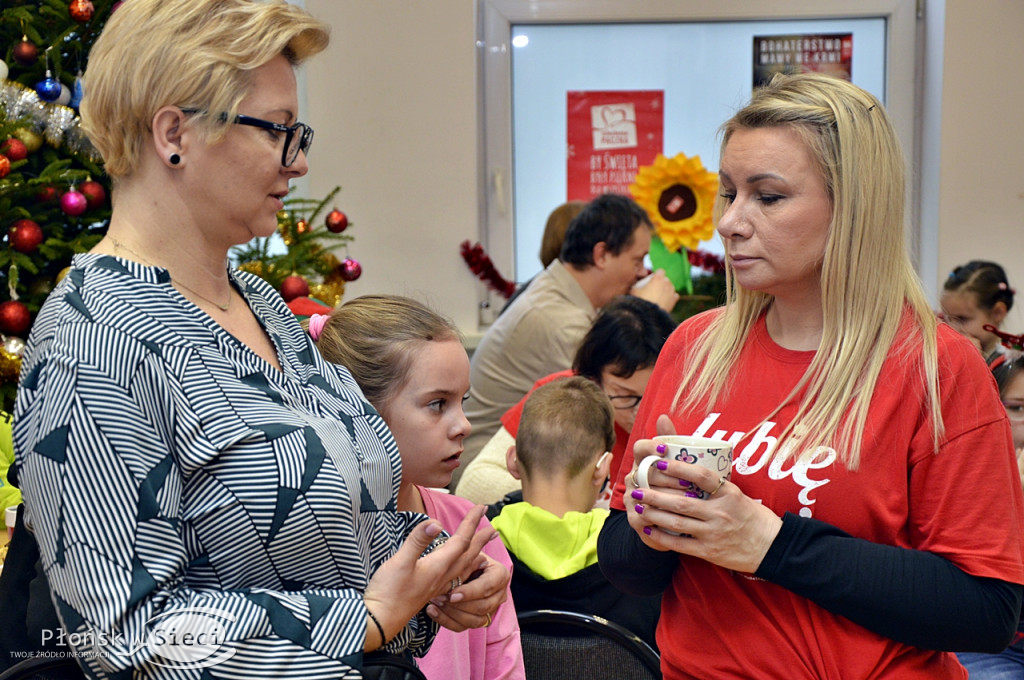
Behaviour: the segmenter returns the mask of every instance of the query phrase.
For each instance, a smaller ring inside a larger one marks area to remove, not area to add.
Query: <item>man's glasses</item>
[[[642,395],[622,395],[618,396],[608,396],[615,409],[626,410],[636,408],[639,404],[642,398]]]
[[[299,122],[289,126],[240,114],[235,116],[233,123],[248,126],[279,132],[285,135],[282,153],[281,162],[284,167],[290,167],[296,160],[300,151],[308,155],[314,136],[314,131],[309,125]],[[183,113],[192,114],[201,113],[199,109],[189,109],[182,109]],[[226,121],[226,114],[222,114],[221,119]]]

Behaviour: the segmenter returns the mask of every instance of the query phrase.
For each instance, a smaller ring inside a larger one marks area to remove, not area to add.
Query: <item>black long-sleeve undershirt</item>
[[[999,652],[1007,646],[1017,628],[1024,586],[969,574],[942,557],[928,552],[879,544],[854,537],[827,523],[786,513],[782,527],[755,575],[807,598],[832,613],[839,614],[876,633],[916,647],[947,651]],[[598,539],[599,564],[608,579],[623,591],[648,596],[666,589],[679,562],[675,553],[655,551],[641,542],[622,511],[612,511]]]

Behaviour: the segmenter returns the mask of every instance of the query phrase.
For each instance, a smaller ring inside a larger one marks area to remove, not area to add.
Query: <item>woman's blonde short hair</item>
[[[871,396],[883,364],[891,351],[906,351],[920,363],[929,398],[936,448],[942,432],[937,380],[936,319],[908,255],[904,217],[906,174],[904,157],[892,122],[878,99],[848,81],[817,73],[777,76],[753,95],[751,101],[722,126],[722,152],[736,130],[781,127],[797,131],[816,160],[832,204],[832,219],[823,257],[821,282],[824,325],[820,348],[801,382],[794,389],[791,400],[806,386],[796,417],[779,438],[776,454],[786,458],[789,452],[814,450],[819,445],[832,445],[849,468],[856,468]],[[703,401],[713,403],[729,386],[730,371],[758,318],[772,304],[773,296],[736,285],[731,267],[727,265],[727,303],[725,313],[712,323],[695,348],[690,365],[698,368],[685,375],[677,397],[685,409]],[[914,319],[910,333],[897,334],[908,310]],[[720,197],[715,210],[717,221],[726,206]],[[780,445],[789,436],[791,446]]]
[[[155,112],[168,105],[226,114],[199,117],[196,124],[203,126],[209,140],[222,137],[250,88],[251,72],[283,54],[294,66],[325,49],[329,41],[329,27],[302,9],[283,0],[129,0],[114,11],[92,49],[84,78],[84,96],[81,106],[82,124],[85,132],[104,159],[106,171],[115,180],[129,175],[137,169],[141,151]]]

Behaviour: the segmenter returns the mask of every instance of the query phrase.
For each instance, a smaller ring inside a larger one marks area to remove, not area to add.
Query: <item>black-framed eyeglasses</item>
[[[282,153],[282,165],[289,168],[295,161],[300,151],[307,155],[313,140],[314,132],[312,128],[304,123],[298,122],[290,126],[284,125],[261,119],[240,114],[235,117],[233,123],[243,125],[285,133],[285,141]]]
[[[617,396],[608,396],[614,408],[622,410],[632,409],[637,407],[642,399],[642,395],[621,395]]]
[[[300,151],[308,155],[314,136],[314,130],[306,124],[299,122],[289,126],[241,114],[237,114],[232,122],[236,124],[255,127],[285,134],[284,144],[281,157],[282,166],[289,167],[295,162]],[[201,109],[183,108],[182,111],[187,114],[201,113]],[[226,114],[221,114],[221,120],[226,120]]]

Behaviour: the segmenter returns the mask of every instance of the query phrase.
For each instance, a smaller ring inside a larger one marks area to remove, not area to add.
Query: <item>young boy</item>
[[[613,408],[608,398],[595,382],[579,376],[555,380],[536,389],[528,398],[524,406],[515,445],[508,448],[507,465],[511,474],[522,482],[523,502],[505,505],[491,522],[504,541],[514,564],[511,591],[517,610],[554,609],[602,616],[629,629],[654,647],[654,633],[660,608],[660,597],[640,598],[623,594],[606,581],[597,564],[597,538],[609,510],[592,508],[609,474],[610,452],[615,443]]]

